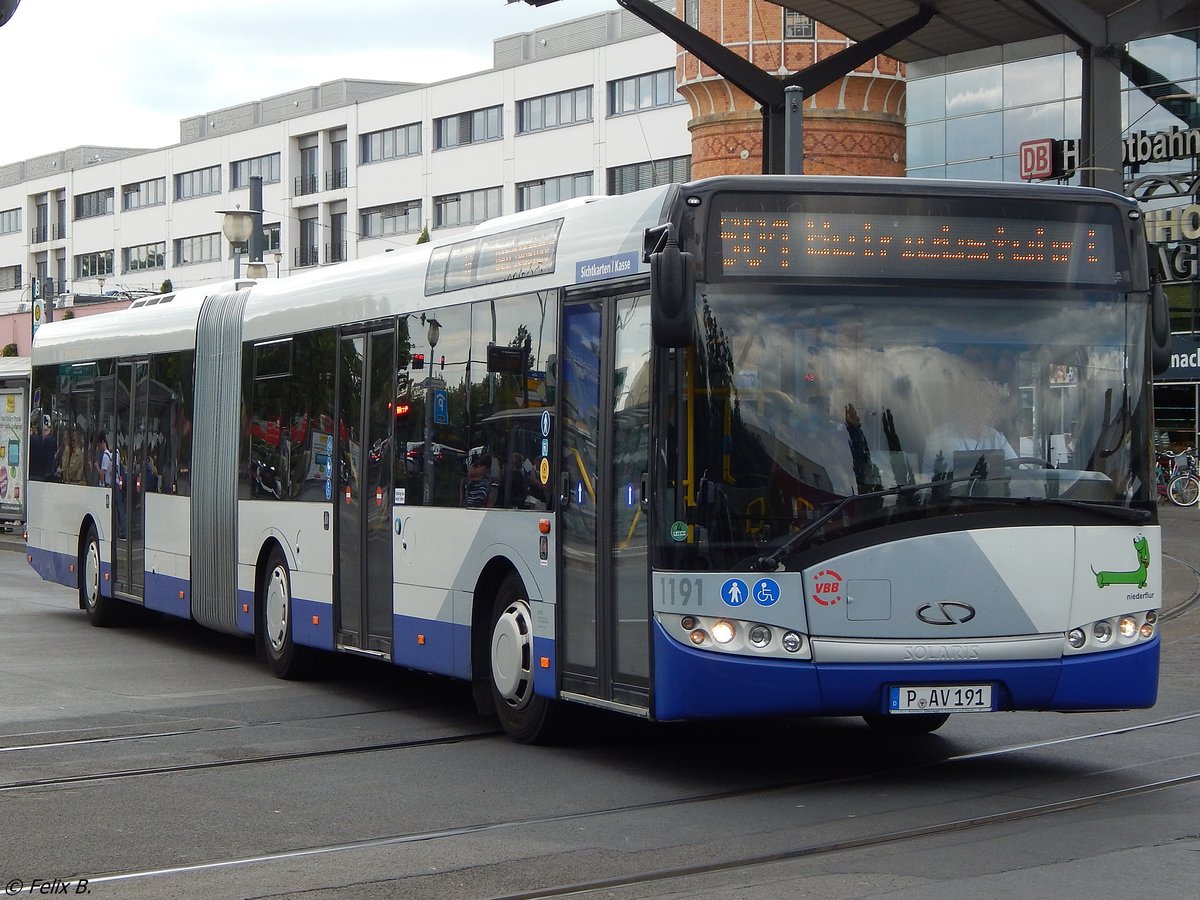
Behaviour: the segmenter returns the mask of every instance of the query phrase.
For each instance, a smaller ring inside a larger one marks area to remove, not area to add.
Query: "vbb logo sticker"
[[[842,577],[835,570],[822,570],[816,575],[812,588],[813,599],[821,606],[830,606],[835,605],[842,600]]]

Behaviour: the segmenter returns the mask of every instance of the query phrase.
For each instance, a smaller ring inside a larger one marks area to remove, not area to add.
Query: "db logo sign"
[[[1054,139],[1038,139],[1022,142],[1019,147],[1020,178],[1024,180],[1048,178],[1054,174]]]
[[[841,599],[842,577],[835,570],[823,570],[818,572],[813,583],[812,590],[813,598],[819,605],[826,606],[836,605]]]

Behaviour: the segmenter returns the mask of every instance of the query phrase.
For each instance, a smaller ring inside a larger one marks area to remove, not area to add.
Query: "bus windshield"
[[[840,503],[839,511],[813,535],[816,541],[904,520],[1010,507],[1016,497],[1028,505],[1051,506],[1060,501],[1113,506],[1148,501],[1149,487],[1142,478],[1152,405],[1141,395],[1145,360],[1138,350],[1145,342],[1145,308],[1116,291],[1002,291],[906,288],[889,292],[849,292],[806,286],[798,299],[796,289],[728,281],[706,287],[701,300],[702,333],[684,371],[679,409],[681,507],[662,513],[688,522],[692,560],[676,555],[683,567],[734,567],[770,553]]]

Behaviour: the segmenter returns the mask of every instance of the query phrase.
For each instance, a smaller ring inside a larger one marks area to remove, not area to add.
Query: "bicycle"
[[[1178,454],[1165,453],[1160,455],[1172,462],[1172,472],[1167,481],[1165,495],[1175,504],[1181,506],[1195,505],[1200,499],[1200,478],[1193,449],[1190,447]],[[1160,464],[1158,469],[1161,471],[1165,468]]]

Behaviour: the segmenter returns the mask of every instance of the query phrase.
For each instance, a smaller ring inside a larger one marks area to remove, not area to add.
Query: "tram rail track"
[[[1198,710],[1147,722],[1039,741],[1015,744],[958,754],[926,762],[876,767],[860,772],[794,780],[572,812],[445,826],[439,828],[174,866],[113,873],[102,873],[79,879],[90,885],[113,884],[157,877],[197,875],[236,868],[275,863],[547,825],[599,819],[603,817],[723,801],[805,787],[826,787],[1059,746],[1066,744],[1125,735],[1200,719]],[[807,844],[782,851],[744,856],[695,865],[664,868],[646,872],[567,884],[504,896],[503,900],[580,894],[773,863],[870,846],[876,846],[1058,813],[1200,782],[1200,770],[1172,778],[1162,779],[965,818],[951,818],[906,829],[878,831],[849,838]]]
[[[283,753],[254,755],[235,759],[213,760],[116,770],[40,779],[29,779],[0,783],[0,793],[10,793],[15,791],[72,786],[94,782],[100,782],[257,765],[398,750],[444,746],[499,737],[502,733],[498,728],[481,731],[407,741],[396,741]]]

